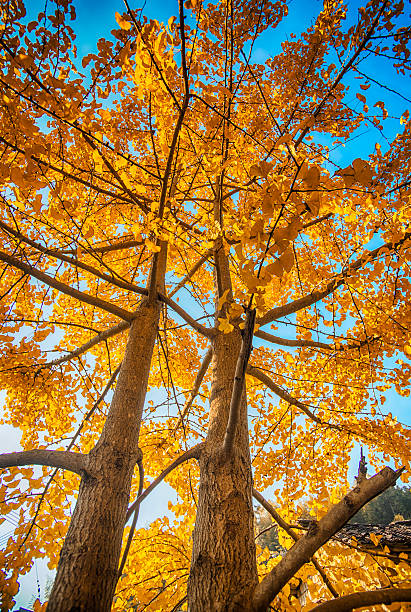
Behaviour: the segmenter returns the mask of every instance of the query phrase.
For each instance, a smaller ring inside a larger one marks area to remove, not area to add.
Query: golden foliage
[[[403,28],[402,3],[371,1],[355,20],[346,23],[346,6],[330,1],[307,30],[282,42],[280,51],[261,65],[252,60],[253,39],[278,26],[289,10],[283,1],[224,0],[215,4],[188,0],[185,39],[187,73],[181,60],[182,36],[175,18],[166,24],[132,13],[114,16],[119,27],[79,64],[70,20],[76,17],[69,0],[28,22],[22,2],[2,2],[1,51],[0,219],[2,276],[0,382],[7,395],[2,421],[22,429],[22,447],[64,449],[80,428],[74,447],[87,454],[102,431],[111,393],[96,407],[96,401],[124,355],[125,329],[77,354],[73,352],[119,322],[118,312],[134,313],[147,284],[152,260],[163,241],[169,245],[165,291],[168,295],[204,256],[203,264],[187,278],[175,301],[205,328],[228,334],[241,323],[245,308],[253,299],[262,328],[268,324],[286,343],[255,337],[252,364],[263,369],[295,399],[309,406],[316,420],[265,388],[256,378],[246,377],[255,488],[268,488],[288,522],[298,519],[301,501],[308,498],[317,517],[347,489],[349,460],[356,444],[366,445],[373,468],[390,459],[405,468],[404,483],[410,476],[410,429],[396,417],[392,388],[401,396],[409,396],[411,325],[409,267],[411,208],[411,124],[408,111],[389,111],[391,98],[368,105],[375,99],[374,82],[360,72],[363,55],[385,56],[400,76],[410,70],[409,28]],[[205,437],[211,374],[207,372],[189,412],[176,428],[209,341],[172,306],[164,301],[140,441],[148,484],[183,450]],[[185,464],[166,479],[178,495],[169,508],[175,518],[161,517],[137,531],[112,609],[171,610],[185,595],[198,483],[196,467]],[[45,468],[13,468],[3,472],[0,509],[3,515],[18,509],[21,522],[0,554],[2,609],[11,609],[19,574],[28,571],[34,558],[47,557],[54,568],[67,528],[79,477]],[[339,594],[409,581],[407,562],[396,564],[331,542],[319,553]],[[212,250],[228,254],[232,287],[219,294],[215,286]],[[309,603],[331,596],[308,564],[297,575],[309,585]],[[349,142],[365,127],[374,126],[374,134],[359,153]],[[267,550],[258,552],[259,571],[264,575],[277,561]],[[287,586],[277,600],[282,609],[299,609]],[[402,115],[393,128],[382,128],[391,112]],[[342,169],[340,148],[347,142],[347,151]],[[282,533],[281,546],[289,548],[292,541]],[[131,499],[138,495],[137,471]]]

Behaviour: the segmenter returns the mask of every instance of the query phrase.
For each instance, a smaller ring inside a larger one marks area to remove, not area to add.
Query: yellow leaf
[[[294,254],[293,249],[289,248],[282,254],[279,261],[286,272],[290,272],[292,268],[294,265]]]
[[[219,298],[218,303],[218,310],[220,311],[222,307],[227,300],[227,296],[228,296],[230,290],[228,289],[224,291],[223,295]]]
[[[274,275],[278,277],[279,278],[282,276],[283,272],[283,268],[279,260],[277,260],[265,267],[266,273],[266,274],[270,276],[271,277]]]
[[[34,612],[41,612],[46,609],[46,605],[44,603],[43,606],[38,598],[34,601],[33,608]]]
[[[266,194],[263,198],[262,203],[262,209],[263,213],[266,218],[270,218],[272,216],[274,208],[274,198],[270,194]]]
[[[271,171],[273,167],[273,163],[272,163],[265,161],[261,161],[259,165],[259,167],[263,177],[266,178]]]
[[[353,167],[349,166],[335,173],[336,176],[341,176],[343,179],[346,187],[351,187],[352,185],[355,181],[355,172]]]
[[[251,166],[249,170],[249,174],[251,178],[256,177],[263,177],[264,175],[261,169],[258,165],[255,164]]]
[[[320,170],[317,165],[312,166],[303,174],[302,179],[307,186],[312,189],[316,189],[320,182]]]
[[[276,142],[276,147],[280,146],[282,144],[290,142],[291,138],[291,134],[285,134],[279,138]]]
[[[377,545],[378,547],[379,542],[383,536],[381,535],[377,535],[373,532],[369,534],[370,539],[376,547]]]
[[[117,12],[115,14],[115,18],[119,26],[124,30],[130,30],[131,28],[131,23],[126,20]]]
[[[155,243],[148,239],[145,242],[146,247],[152,252],[155,253],[160,251],[161,249],[160,247],[155,244]]]
[[[234,327],[229,321],[227,318],[218,318],[219,324],[219,330],[226,334],[231,332],[234,328]]]
[[[353,161],[352,167],[353,165],[355,180],[365,186],[370,186],[372,179],[372,174],[373,176],[371,166],[365,161],[358,158]]]
[[[233,302],[230,307],[229,312],[231,317],[235,318],[240,316],[243,312],[243,307],[239,304],[235,302]]]

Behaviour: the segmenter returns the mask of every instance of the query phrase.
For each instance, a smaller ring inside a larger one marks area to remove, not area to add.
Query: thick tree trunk
[[[228,461],[221,461],[221,448],[226,428],[236,365],[241,345],[241,336],[238,329],[229,334],[218,334],[214,342],[213,365],[213,379],[210,403],[210,422],[206,443],[200,458],[200,485],[196,524],[193,536],[193,553],[188,588],[188,610],[192,612],[249,611],[252,593],[257,584],[257,576],[253,520],[251,463],[249,449],[246,398],[243,391],[240,417],[236,432],[234,451]]]
[[[110,610],[117,579],[118,564],[133,472],[138,456],[138,438],[152,355],[158,324],[160,308],[159,303],[149,304],[145,302],[140,305],[130,330],[126,351],[109,413],[100,439],[88,457],[88,466],[91,476],[82,478],[77,502],[60,557],[57,574],[47,608],[48,612],[104,612]]]

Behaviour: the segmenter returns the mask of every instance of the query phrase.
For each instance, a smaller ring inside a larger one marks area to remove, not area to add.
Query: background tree
[[[266,610],[270,603],[278,610],[299,605],[290,599],[290,580],[309,583],[309,606],[324,601],[321,611],[411,600],[408,560],[396,564],[385,554],[376,562],[359,552],[347,557],[330,538],[368,501],[410,473],[410,430],[382,407],[389,389],[408,395],[410,345],[408,257],[410,241],[410,120],[406,108],[390,130],[390,112],[379,94],[394,96],[396,90],[366,72],[375,58],[399,79],[409,74],[411,33],[402,2],[373,0],[357,12],[337,2],[326,2],[315,22],[299,37],[289,37],[264,65],[253,62],[255,42],[271,27],[278,33],[288,10],[284,1],[225,0],[216,4],[189,0],[165,26],[127,5],[110,40],[99,40],[97,53],[78,59],[70,24],[76,12],[68,0],[47,5],[40,15],[27,17],[21,1],[2,2],[0,174],[3,186],[1,199],[2,325],[1,387],[8,391],[3,421],[21,427],[23,451],[1,456],[3,514],[19,508],[20,524],[1,556],[2,608],[10,608],[19,577],[36,557],[47,556],[57,573],[47,610],[174,609],[187,605],[190,610]],[[136,532],[139,505],[165,476],[178,495],[173,522],[165,517]],[[284,555],[271,559],[255,549],[253,495],[276,520]],[[348,493],[348,460],[356,442],[366,445],[370,463],[379,473],[368,479],[362,462],[356,487]],[[299,515],[298,502],[305,494],[315,500],[313,528],[300,537],[289,525]],[[347,168],[339,164],[339,147],[369,129],[360,154],[351,154]],[[259,493],[271,484],[276,510]],[[399,91],[401,108],[409,100]],[[396,469],[381,466],[391,458]]]
[[[400,516],[405,520],[411,519],[411,492],[410,487],[400,487],[396,486],[387,490],[379,496],[364,506],[353,518],[350,522],[365,524],[388,524]]]

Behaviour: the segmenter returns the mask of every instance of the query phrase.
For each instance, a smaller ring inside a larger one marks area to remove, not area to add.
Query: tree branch
[[[361,348],[363,346],[368,345],[382,338],[376,335],[357,341],[351,338],[350,340],[354,340],[350,344],[342,345],[337,347],[335,343],[333,344],[316,341],[301,339],[286,339],[266,332],[262,330],[259,330],[254,333],[254,336],[281,346],[294,347],[301,348],[305,347],[312,348],[318,348],[330,351],[341,352],[345,350]]]
[[[222,457],[223,461],[229,457],[232,451],[240,412],[241,399],[243,391],[246,371],[252,348],[252,343],[256,312],[256,309],[248,309],[246,314],[244,326],[242,342],[240,352],[237,361],[231,398],[228,421],[222,447]]]
[[[199,323],[190,315],[175,302],[168,297],[160,293],[159,294],[159,299],[169,306],[171,308],[184,320],[199,333],[204,336],[208,338],[213,338],[216,333],[214,329],[206,327]]]
[[[123,321],[119,324],[99,333],[90,340],[68,354],[51,361],[44,364],[40,364],[40,368],[47,367],[52,367],[58,365],[60,365],[77,357],[84,353],[99,343],[108,339],[120,333],[129,327],[129,321]]]
[[[253,495],[255,498],[274,519],[283,530],[296,542],[300,539],[296,533],[282,518],[276,511],[272,505],[256,490],[253,487]],[[313,555],[311,562],[321,577],[324,583],[335,598],[340,597],[321,566]]]
[[[111,199],[114,197],[128,204],[133,202],[118,192],[114,193],[96,185],[89,181],[81,178],[80,176],[76,176],[69,172],[52,164],[47,160],[43,160],[39,157],[33,154],[32,153],[31,159],[35,161],[39,166],[48,170],[53,170],[65,178],[70,179],[96,192],[109,197]],[[6,140],[0,135],[0,141],[7,147],[20,154],[25,158],[26,156],[26,151]],[[86,170],[82,170],[83,174],[87,172]]]
[[[141,501],[140,498],[142,493],[144,482],[144,476],[143,455],[140,449],[140,455],[137,463],[139,471],[139,486],[137,500],[138,502],[134,510],[133,520],[131,525],[126,544],[121,561],[119,566],[118,575],[119,579],[121,577],[127,558],[133,537],[138,518]]]
[[[99,298],[84,293],[63,283],[30,265],[22,262],[18,259],[3,252],[0,252],[0,261],[3,261],[48,285],[80,301],[102,309],[130,323],[134,317],[133,313]],[[209,338],[214,337],[215,333],[214,329],[207,328],[199,323],[173,300],[161,293],[158,293],[158,298],[172,308],[176,313],[199,333]],[[92,267],[84,265],[78,265],[84,269],[90,268],[88,271],[95,273],[105,280],[123,288],[137,293],[145,296],[149,292],[130,283],[119,281],[95,270]],[[50,256],[54,256],[51,251]]]
[[[121,367],[121,362],[114,371],[111,376],[103,390],[88,412],[86,414],[82,421],[79,425],[76,431],[67,448],[68,452],[74,445],[84,426],[85,422],[90,420],[91,417],[100,404],[105,398],[108,392],[112,386],[116,379],[120,371]]]
[[[336,350],[334,345],[317,341],[307,340],[302,339],[300,340],[285,339],[266,332],[262,330],[258,330],[253,334],[257,337],[282,346],[295,347],[302,347],[319,348],[327,350]]]
[[[119,372],[121,364],[120,364],[110,378],[110,379],[103,391],[88,412],[83,420],[78,427],[65,452],[69,452],[74,445],[83,428],[85,422],[90,419],[92,415],[99,405],[104,399]],[[31,525],[24,538],[21,546],[23,546],[27,540],[34,526],[42,504],[50,486],[57,474],[59,468],[56,468],[50,476],[42,492],[36,508],[35,513],[31,521]]]
[[[282,399],[290,404],[298,408],[306,414],[312,420],[320,425],[336,429],[340,431],[341,427],[335,424],[325,422],[320,419],[312,412],[308,406],[292,396],[278,385],[268,376],[258,368],[250,364],[247,368],[247,373],[264,384],[277,395]]]
[[[77,453],[66,451],[61,451],[42,449],[36,449],[4,454],[0,455],[0,469],[11,467],[29,465],[40,465],[65,469],[78,474],[81,476],[87,471],[87,456],[81,453]]]
[[[177,467],[188,460],[193,458],[198,459],[204,446],[204,443],[200,443],[185,452],[174,460],[145,490],[132,504],[128,509],[126,517],[126,523],[137,506],[141,503],[156,486],[161,483],[166,476]]]
[[[71,287],[28,264],[24,263],[18,259],[3,252],[0,252],[0,260],[18,269],[65,294],[75,299],[106,311],[117,317],[130,322],[133,318],[133,313],[95,296],[91,296]]]
[[[137,198],[134,192],[130,189],[127,186],[111,162],[107,158],[104,152],[100,151],[97,145],[93,139],[83,130],[82,135],[84,139],[93,150],[98,152],[102,159],[105,165],[109,172],[117,181],[123,190],[130,198],[133,201],[139,206],[143,213],[147,213],[147,205]]]
[[[408,240],[411,236],[411,232],[406,232],[402,238],[395,242],[386,243],[369,252],[363,254],[363,256],[347,266],[345,270],[327,283],[324,289],[314,291],[307,295],[282,306],[275,307],[257,320],[258,325],[264,325],[285,316],[296,312],[312,305],[326,297],[332,293],[344,283],[346,278],[350,277],[353,273],[359,269],[365,264],[375,259],[385,251],[391,252]]]
[[[142,240],[136,240],[128,235],[126,235],[122,241],[120,241],[106,245],[98,246],[87,246],[79,245],[78,247],[54,252],[56,253],[58,252],[63,255],[70,255],[77,256],[79,252],[85,252],[93,255],[98,253],[103,254],[114,251],[126,249],[138,246],[142,246],[145,242]]]
[[[345,65],[343,65],[339,73],[320,102],[315,110],[312,114],[315,119],[318,116],[330,96],[344,76],[350,69],[362,51],[372,35],[387,4],[387,0],[385,0],[361,42],[351,58]],[[305,126],[300,135],[294,143],[294,147],[297,148],[310,130],[310,126]]]
[[[411,588],[387,588],[373,591],[362,591],[350,594],[331,601],[323,603],[311,609],[311,612],[350,612],[354,609],[373,606],[379,604],[390,604],[400,602],[411,602]]]
[[[108,283],[111,283],[123,289],[134,292],[141,295],[147,295],[147,290],[144,289],[114,276],[113,274],[109,275],[88,264],[82,262],[54,249],[50,249],[25,236],[20,232],[15,230],[0,220],[0,226],[6,233],[31,246],[40,252],[76,267],[92,274]]]
[[[353,489],[338,503],[332,506],[325,516],[319,521],[314,521],[307,533],[298,540],[286,553],[276,567],[268,573],[255,589],[253,599],[253,611],[258,612],[265,612],[269,604],[287,583],[305,563],[309,562],[315,552],[346,524],[351,517],[359,511],[361,507],[388,488],[394,485],[402,472],[404,468],[394,471],[390,467],[386,467],[370,479],[365,479]]]
[[[171,298],[193,277],[198,270],[207,260],[214,251],[210,248],[196,263],[181,280],[173,290],[169,293],[168,297]]]
[[[174,433],[176,431],[189,411],[194,400],[199,391],[199,390],[212,358],[212,348],[210,348],[205,355],[199,370],[195,379],[193,387],[183,409],[182,413],[174,429]]]

